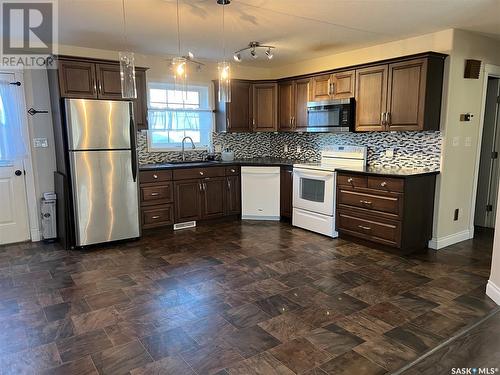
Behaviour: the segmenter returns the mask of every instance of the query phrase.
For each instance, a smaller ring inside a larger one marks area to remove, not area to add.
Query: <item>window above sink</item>
[[[188,85],[185,93],[172,83],[150,83],[148,87],[149,93],[148,114],[149,128],[147,137],[148,141],[148,152],[179,151],[182,146],[182,139],[187,136],[191,137],[197,149],[208,149],[211,143],[211,136],[213,128],[214,118],[213,111],[210,104],[210,87],[206,85]],[[186,145],[186,150],[191,150],[191,144]]]

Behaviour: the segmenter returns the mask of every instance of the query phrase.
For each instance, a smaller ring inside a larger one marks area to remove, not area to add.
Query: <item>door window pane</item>
[[[302,199],[315,202],[324,202],[325,194],[325,181],[314,179],[305,178],[301,178],[300,195]]]

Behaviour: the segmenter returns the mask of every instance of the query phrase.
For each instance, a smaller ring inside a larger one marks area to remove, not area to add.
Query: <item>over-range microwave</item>
[[[353,98],[346,99],[340,99],[325,101],[307,102],[308,122],[307,128],[303,130],[310,132],[347,132],[354,131],[355,99]]]

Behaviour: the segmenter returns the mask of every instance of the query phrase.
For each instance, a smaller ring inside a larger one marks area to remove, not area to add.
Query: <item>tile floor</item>
[[[491,233],[480,233],[478,239],[461,243],[440,251],[404,257],[338,239],[334,240],[292,227],[284,223],[225,222],[174,233],[165,229],[149,232],[139,241],[88,251],[63,251],[56,245],[22,244],[0,247],[0,374],[36,373],[53,374],[303,374],[381,374],[396,370],[494,309],[495,305],[484,293],[490,267],[492,239]]]

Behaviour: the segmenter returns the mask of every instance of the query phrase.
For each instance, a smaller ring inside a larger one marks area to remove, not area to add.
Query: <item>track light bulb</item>
[[[235,54],[234,53],[233,59],[237,62],[241,62],[241,54],[239,53]]]
[[[252,58],[257,59],[257,57],[258,57],[256,53],[255,48],[253,48],[250,53]]]

